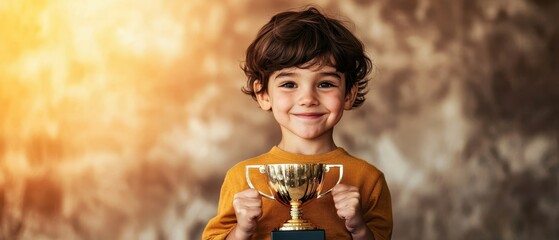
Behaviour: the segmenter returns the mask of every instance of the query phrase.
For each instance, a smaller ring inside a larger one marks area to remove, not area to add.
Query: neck
[[[334,142],[331,134],[325,134],[325,135],[315,139],[291,138],[286,138],[284,135],[277,147],[285,151],[298,154],[309,155],[313,155],[325,153],[335,150],[337,147]]]

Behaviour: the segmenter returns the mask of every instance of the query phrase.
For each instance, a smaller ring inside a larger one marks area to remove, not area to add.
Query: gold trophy
[[[310,203],[312,200],[323,197],[332,191],[332,189],[321,193],[325,173],[330,171],[330,168],[339,167],[339,177],[336,184],[339,184],[343,175],[343,165],[339,164],[281,164],[249,165],[246,166],[246,176],[247,182],[250,188],[255,189],[249,175],[250,169],[257,169],[266,176],[268,186],[272,194],[270,195],[262,192],[256,189],[263,197],[278,201],[282,204],[291,208],[291,218],[286,222],[276,231],[272,232],[272,239],[291,239],[296,238],[313,239],[314,234],[312,230],[317,230],[317,227],[309,221],[302,218],[302,207]],[[324,231],[319,229],[321,237],[315,239],[324,239]],[[281,231],[292,231],[291,235],[282,234]],[[284,237],[278,237],[274,238],[274,232],[277,236],[284,235]]]

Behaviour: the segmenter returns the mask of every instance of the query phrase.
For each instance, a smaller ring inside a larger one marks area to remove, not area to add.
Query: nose
[[[315,89],[308,87],[304,88],[300,88],[299,99],[298,97],[298,102],[300,106],[315,106],[319,103]]]

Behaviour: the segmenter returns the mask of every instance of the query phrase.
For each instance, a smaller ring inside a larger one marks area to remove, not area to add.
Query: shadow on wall
[[[245,79],[239,66],[244,56],[244,51],[260,27],[276,12],[302,6],[286,2],[238,1],[171,1],[143,3],[122,0],[79,3],[70,1],[14,2],[0,5],[0,141],[0,239],[199,239],[206,223],[215,213],[221,183],[226,170],[239,161],[265,152],[279,140],[279,132],[270,114],[259,110],[255,102],[240,91]],[[559,4],[554,1],[453,1],[322,1],[321,7],[332,14],[346,16],[356,34],[365,44],[376,66],[366,103],[360,108],[347,113],[335,132],[337,144],[380,168],[386,175],[392,192],[395,224],[393,239],[559,239],[559,231],[554,224],[559,221],[559,110],[558,55],[559,29],[554,17],[559,13]]]

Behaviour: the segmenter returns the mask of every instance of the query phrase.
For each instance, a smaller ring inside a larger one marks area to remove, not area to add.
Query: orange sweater
[[[392,214],[390,193],[383,174],[375,167],[365,161],[353,157],[341,148],[327,153],[315,155],[304,155],[289,153],[274,146],[269,152],[257,157],[238,163],[227,172],[221,191],[217,215],[208,222],[203,234],[203,239],[224,239],[237,223],[232,202],[234,194],[249,188],[245,176],[245,165],[252,165],[271,164],[278,163],[309,163],[344,164],[344,173],[341,183],[358,187],[360,189],[362,214],[369,227],[374,234],[376,240],[390,239],[392,232]],[[326,232],[326,239],[352,239],[345,227],[344,221],[337,216],[331,193],[326,196],[312,201],[303,207],[303,218],[311,222]],[[252,239],[270,239],[270,233],[290,218],[290,209],[277,201],[263,197],[263,216],[259,221],[257,231]],[[250,177],[256,188],[264,193],[271,194],[266,184],[265,176],[255,169],[250,171]],[[325,173],[323,192],[333,187],[338,178],[338,168],[331,168],[330,172]]]

